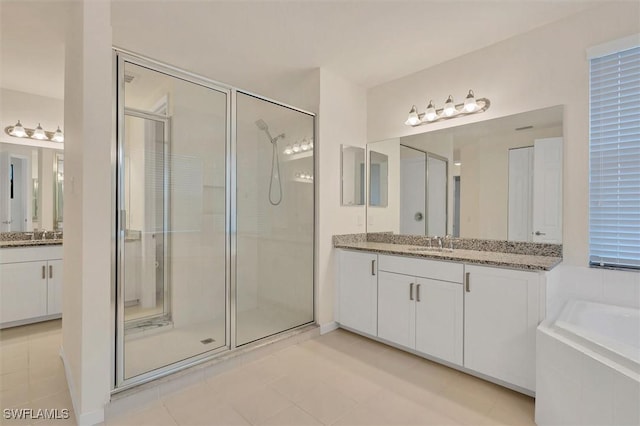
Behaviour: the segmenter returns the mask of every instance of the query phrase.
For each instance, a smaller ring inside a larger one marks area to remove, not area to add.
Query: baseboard
[[[329,323],[323,324],[320,327],[320,334],[322,335],[335,330],[339,328],[339,326],[337,322],[334,321]]]
[[[63,347],[60,348],[59,354],[62,360],[68,387],[72,402],[73,408],[77,423],[80,426],[89,426],[98,424],[104,422],[104,409],[96,410],[86,413],[80,413],[78,405],[78,396],[75,387],[75,383],[73,380],[71,370],[65,355]]]

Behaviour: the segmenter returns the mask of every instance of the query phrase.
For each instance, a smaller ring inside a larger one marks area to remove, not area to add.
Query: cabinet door
[[[468,291],[464,292],[465,313],[464,356],[464,366],[473,370],[530,390],[535,391],[535,335],[539,314],[538,307],[539,277],[537,273],[476,266],[465,266],[465,272],[469,274]]]
[[[346,251],[340,250],[339,255],[339,315],[338,322],[342,325],[361,332],[375,336],[377,332],[377,255],[369,253]]]
[[[378,277],[378,337],[403,346],[411,348],[415,348],[415,302],[416,280],[414,277],[380,271]]]
[[[0,323],[16,321],[47,315],[47,291],[46,262],[24,262],[18,263],[0,264]]]
[[[48,284],[47,299],[48,297],[47,306],[47,311],[48,315],[61,314],[62,312],[63,262],[62,260],[49,260],[47,270]]]
[[[417,278],[416,298],[416,350],[429,355],[457,364],[462,366],[463,356],[463,288],[461,284],[428,279]]]

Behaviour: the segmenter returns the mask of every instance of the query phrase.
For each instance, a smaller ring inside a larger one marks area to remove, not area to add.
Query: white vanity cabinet
[[[529,394],[535,393],[535,357],[536,327],[545,317],[545,293],[546,273],[542,271],[529,271],[408,257],[339,250],[338,323],[349,329],[428,357]]]
[[[536,327],[544,316],[544,287],[545,273],[504,269],[500,268],[465,265],[465,288],[464,367],[531,391],[535,391],[535,357]]]
[[[378,289],[378,334],[379,338],[458,365],[463,365],[463,290],[462,286],[463,268],[461,264],[399,257],[393,256],[379,255]]]
[[[0,251],[0,328],[59,317],[62,311],[62,246],[44,246],[42,247],[4,248]]]
[[[337,321],[343,326],[359,332],[374,336],[377,334],[377,305],[378,301],[377,286],[377,255],[372,253],[340,250],[338,256],[338,279],[340,284],[338,290],[338,310]]]

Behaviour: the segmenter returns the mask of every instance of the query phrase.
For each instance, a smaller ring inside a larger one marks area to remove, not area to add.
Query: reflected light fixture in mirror
[[[490,105],[490,101],[486,98],[480,98],[476,99],[473,90],[469,90],[464,102],[460,104],[455,104],[453,98],[450,94],[442,109],[436,109],[431,99],[424,113],[418,113],[416,106],[412,106],[405,124],[414,127],[432,122],[453,118],[486,111]]]
[[[47,131],[42,128],[40,122],[35,129],[25,128],[19,119],[18,122],[13,126],[8,126],[4,129],[6,134],[13,137],[33,139],[41,141],[48,140],[61,143],[64,142],[64,135],[59,126],[55,132]]]

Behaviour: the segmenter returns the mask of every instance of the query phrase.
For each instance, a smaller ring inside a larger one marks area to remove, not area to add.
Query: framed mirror
[[[385,154],[375,151],[370,151],[369,160],[369,206],[374,207],[388,207],[388,179],[389,157]]]
[[[381,152],[388,154],[388,203],[385,209],[367,209],[367,232],[391,232],[410,235],[442,236],[447,234],[463,238],[552,243],[562,244],[562,198],[563,106],[556,106],[494,119],[418,134],[374,142],[367,145],[373,165]],[[372,197],[376,194],[375,177],[373,167],[370,178],[372,182]]]
[[[61,150],[8,143],[0,143],[0,170],[7,170],[11,173],[0,173],[0,232],[30,232],[34,230],[62,230],[62,206],[63,198],[61,181],[58,180],[57,170],[63,171],[63,155]]]
[[[365,199],[365,149],[361,147],[350,146],[346,145],[341,145],[341,206],[360,206],[364,205]]]

